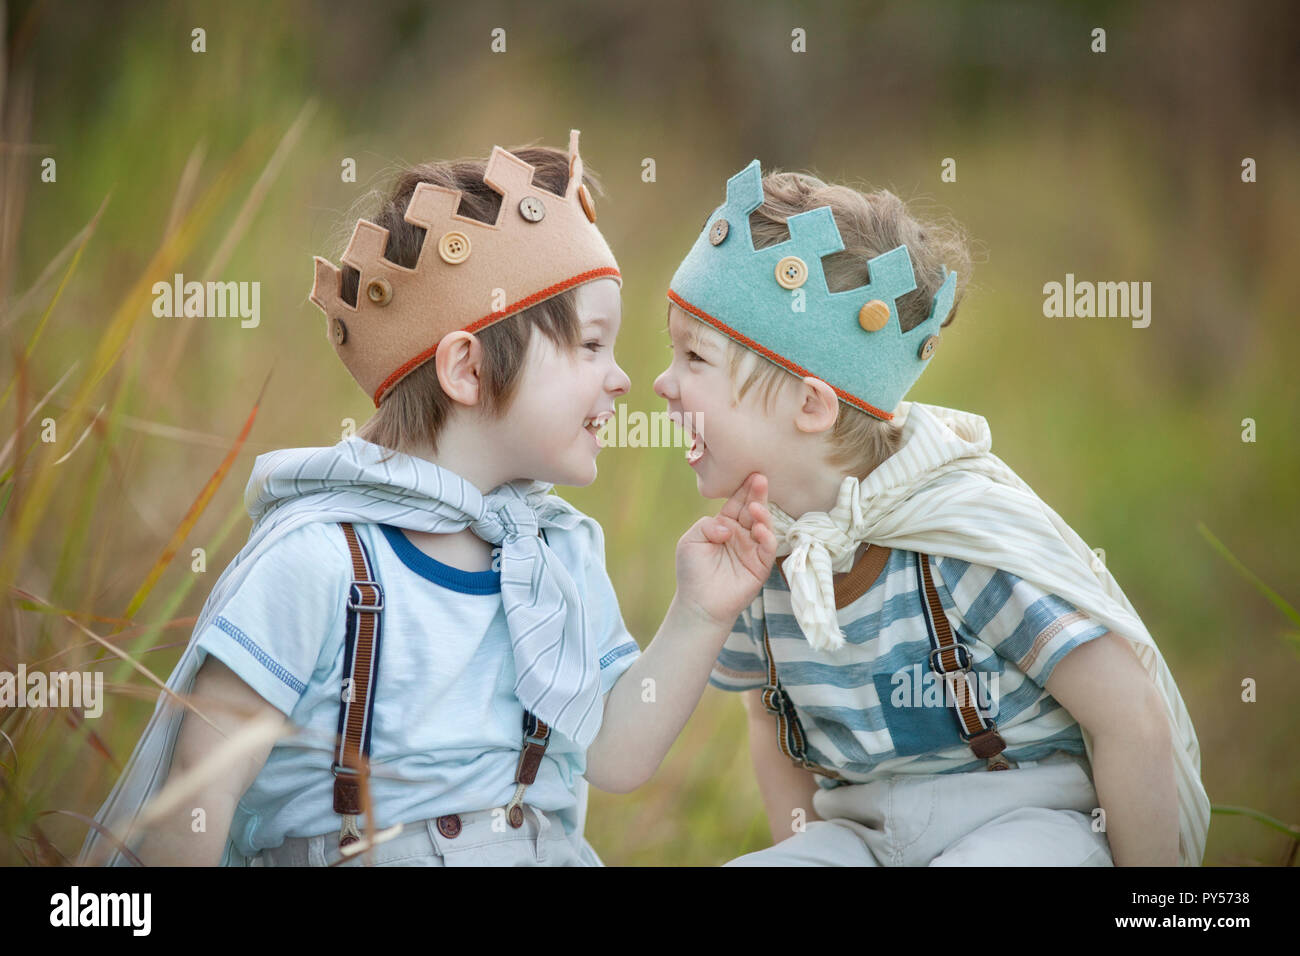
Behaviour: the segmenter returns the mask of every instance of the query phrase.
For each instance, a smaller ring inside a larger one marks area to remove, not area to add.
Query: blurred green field
[[[5,343],[0,475],[1,670],[52,658],[65,668],[98,655],[92,640],[65,617],[18,598],[13,587],[70,612],[101,637],[125,626],[130,641],[184,645],[191,618],[249,531],[241,494],[255,455],[277,447],[334,444],[348,417],[360,424],[373,408],[331,353],[320,312],[307,301],[313,253],[337,259],[355,203],[390,179],[393,163],[472,155],[533,141],[562,147],[572,126],[605,188],[598,219],[624,270],[624,319],[616,354],[633,381],[628,410],[660,410],[650,384],[666,362],[665,285],[733,173],[751,160],[889,188],[955,215],[977,242],[974,282],[934,364],[908,397],[973,410],[989,419],[996,452],[1098,549],[1162,648],[1197,728],[1209,798],[1300,825],[1300,712],[1289,694],[1300,660],[1283,636],[1292,626],[1196,532],[1200,521],[1291,605],[1300,604],[1298,383],[1292,360],[1300,344],[1291,295],[1300,248],[1297,122],[1245,81],[1208,85],[1177,64],[1219,40],[1236,52],[1216,69],[1272,69],[1268,33],[1203,5],[1181,5],[1181,47],[1162,37],[1158,13],[1076,3],[1034,21],[1049,39],[1030,49],[959,28],[975,21],[928,3],[841,15],[794,7],[820,53],[791,61],[788,11],[760,3],[738,28],[726,16],[671,3],[652,15],[558,4],[548,10],[427,10],[399,3],[375,18],[339,4],[289,4],[272,20],[251,3],[111,6],[15,4],[5,12],[11,53],[5,95],[0,295]],[[710,688],[654,780],[632,795],[592,794],[586,835],[608,865],[712,865],[768,844],[739,700]],[[93,815],[154,706],[148,682],[117,661],[103,665],[112,693],[103,718],[74,728],[60,711],[0,712],[0,765],[0,863],[53,862],[78,850],[86,824],[55,809]],[[645,646],[670,602],[675,539],[716,504],[700,500],[680,449],[608,448],[593,486],[560,491],[605,527],[607,562],[629,628]],[[171,276],[261,282],[261,321],[154,318],[147,286]],[[1044,318],[1042,286],[1069,273],[1082,280],[1152,282],[1152,321]],[[1282,863],[1292,841],[1253,819],[1214,815],[1206,864]],[[266,390],[238,459],[138,610],[127,608],[250,415],[265,380]],[[1105,69],[1069,38],[1098,18],[1112,25]],[[864,93],[863,64],[884,48],[900,63]],[[109,197],[81,255],[57,258]],[[175,645],[141,657],[164,679],[180,653]],[[509,30],[510,53],[488,54],[491,27]],[[1259,183],[1240,182],[1241,157],[1258,160]],[[189,571],[192,547],[208,548],[206,574]],[[190,53],[190,29],[205,26],[208,52]],[[957,158],[957,183],[939,181],[941,158]],[[57,183],[40,181],[42,156],[57,159]],[[40,443],[44,416],[57,419],[58,442]],[[356,159],[359,183],[340,182],[343,158]],[[1257,422],[1257,442],[1241,441],[1243,418]],[[1244,679],[1258,683],[1258,701],[1242,702]],[[656,182],[642,181],[643,158],[655,159]],[[25,416],[69,372],[30,423]]]

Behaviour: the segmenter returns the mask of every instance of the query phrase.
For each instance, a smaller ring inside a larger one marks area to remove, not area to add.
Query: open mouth
[[[670,409],[667,413],[668,420],[677,426],[690,441],[685,453],[686,462],[693,467],[701,460],[707,449],[707,445],[696,429],[698,418],[697,413],[674,411]]]
[[[693,466],[702,458],[706,450],[706,446],[702,439],[697,435],[693,435],[691,446],[687,449],[685,457],[688,464]]]
[[[613,411],[608,411],[584,420],[583,426],[596,440],[598,445],[604,446],[600,439],[599,433],[607,421],[613,417]]]
[[[685,458],[688,464],[692,466],[698,463],[705,453],[707,446],[704,441],[691,425],[689,415],[683,416],[674,415],[670,413],[670,419],[680,426],[691,441],[685,453]]]

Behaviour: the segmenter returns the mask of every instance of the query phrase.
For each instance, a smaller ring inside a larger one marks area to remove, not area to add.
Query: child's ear
[[[472,334],[459,330],[448,333],[440,340],[434,359],[439,382],[445,394],[454,401],[462,405],[473,406],[479,404],[481,383],[479,376],[483,355],[482,343]]]
[[[839,402],[834,390],[825,382],[812,376],[803,377],[799,392],[800,405],[795,417],[795,426],[801,431],[814,434],[829,430],[837,420]]]

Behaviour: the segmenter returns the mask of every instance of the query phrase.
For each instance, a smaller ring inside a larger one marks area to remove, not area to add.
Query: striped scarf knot
[[[777,545],[777,555],[790,554],[781,565],[789,586],[794,617],[814,650],[836,650],[844,645],[845,639],[837,617],[832,574],[849,570],[865,534],[859,479],[847,475],[841,483],[836,504],[829,512],[808,512],[796,520],[775,505],[769,503]]]
[[[512,498],[499,502],[492,502],[489,497],[485,502],[485,515],[470,524],[470,528],[475,535],[485,541],[494,544],[501,544],[505,541],[525,537],[537,537],[539,532],[539,525],[536,513],[526,501]]]

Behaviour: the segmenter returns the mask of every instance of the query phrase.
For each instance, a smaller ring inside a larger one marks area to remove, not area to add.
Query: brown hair
[[[828,184],[809,174],[773,171],[763,178],[764,202],[749,218],[754,249],[762,249],[790,239],[786,220],[791,216],[817,207],[830,206],[845,249],[821,259],[829,292],[837,292],[860,287],[870,281],[867,260],[904,244],[908,248],[918,288],[896,300],[902,331],[909,331],[928,318],[932,300],[944,280],[944,266],[958,274],[953,308],[940,327],[951,325],[969,281],[971,257],[962,229],[952,220],[922,221],[912,216],[903,201],[886,189],[865,193],[847,186]],[[902,446],[902,429],[896,422],[880,420],[842,400],[829,439],[829,461],[862,479]],[[758,386],[764,405],[795,377],[784,368],[765,360],[726,337],[729,373],[739,401],[751,387]]]
[[[535,327],[560,348],[577,346],[580,338],[580,323],[575,302],[575,289],[571,289],[490,325],[475,333],[483,348],[481,406],[490,415],[501,415],[509,409]],[[422,181],[462,191],[458,214],[484,222],[495,222],[501,207],[501,196],[485,183],[486,160],[472,159],[424,164],[403,168],[377,214],[366,217],[390,232],[384,257],[404,267],[415,268],[427,231],[406,221],[404,215],[417,185]],[[376,413],[356,432],[363,439],[396,451],[406,452],[414,445],[426,443],[436,451],[439,434],[455,404],[442,390],[432,356],[397,382],[384,397]],[[563,197],[569,181],[568,153],[547,147],[529,146],[509,150],[517,157],[535,168],[534,184]],[[350,266],[343,267],[342,297],[355,306],[360,274]],[[586,169],[582,180],[593,193],[599,195],[599,181]]]

